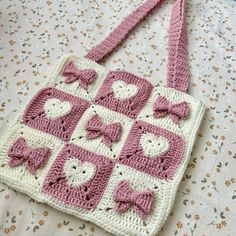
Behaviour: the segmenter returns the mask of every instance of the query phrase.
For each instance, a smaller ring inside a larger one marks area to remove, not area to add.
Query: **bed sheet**
[[[190,87],[190,94],[203,101],[206,106],[206,112],[191,159],[178,191],[174,207],[160,234],[162,236],[178,235],[185,236],[234,236],[236,231],[235,225],[236,219],[236,120],[236,88],[235,84],[236,70],[236,1],[230,0],[186,0],[186,13],[191,80]],[[54,1],[38,0],[0,0],[0,130],[2,134],[15,116],[21,106],[27,104],[31,96],[42,87],[59,56],[66,53],[73,53],[82,56],[94,45],[102,40],[120,20],[143,1],[139,0],[103,0],[79,1],[67,0]],[[58,236],[83,236],[87,235],[106,236],[111,235],[97,226],[60,212],[49,207],[44,204],[39,204],[25,195],[15,191],[0,182],[0,235],[35,236],[51,235]],[[155,9],[152,13],[122,44],[119,49],[103,62],[106,67],[112,69],[124,69],[147,78],[155,84],[163,85],[166,75],[167,43],[167,31],[171,4],[169,0],[163,3],[159,9]]]

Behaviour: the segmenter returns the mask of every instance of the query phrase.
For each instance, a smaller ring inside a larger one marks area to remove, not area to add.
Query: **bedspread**
[[[236,118],[236,51],[236,1],[230,0],[186,0],[186,15],[189,46],[189,62],[191,78],[190,89],[190,94],[203,101],[206,106],[206,112],[204,118],[192,156],[179,188],[173,210],[159,235],[164,236],[177,235],[194,236],[234,236],[236,231],[235,225],[236,219]],[[140,4],[142,0],[93,0],[89,1],[83,0],[74,1],[70,0],[0,0],[0,131],[2,135],[22,106],[26,105],[32,95],[42,87],[57,58],[66,53],[72,53],[82,56],[94,45],[101,41],[131,10]],[[97,226],[60,212],[40,203],[0,183],[0,235],[35,236],[49,235],[80,236],[91,235],[102,236],[111,235]],[[169,0],[163,3],[159,9],[155,9],[149,17],[136,28],[122,44],[119,49],[103,62],[110,69],[124,69],[146,78],[156,84],[162,85],[166,75],[167,43],[167,31],[171,4]]]

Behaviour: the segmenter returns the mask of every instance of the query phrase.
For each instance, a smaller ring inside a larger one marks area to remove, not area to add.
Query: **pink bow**
[[[92,83],[96,78],[96,71],[93,69],[85,69],[81,70],[76,68],[75,64],[71,61],[64,69],[63,72],[63,76],[66,76],[65,83],[71,83],[77,80],[79,80],[79,83],[82,88],[86,90],[88,89],[88,85]]]
[[[116,142],[119,141],[121,134],[122,127],[120,123],[114,123],[106,125],[102,123],[101,118],[96,114],[90,118],[85,127],[86,132],[87,130],[87,135],[85,136],[89,139],[92,139],[102,136],[102,141],[109,147],[113,146],[112,145],[112,142]]]
[[[153,107],[154,115],[155,118],[158,118],[166,116],[168,114],[170,114],[170,118],[171,118],[173,122],[178,123],[181,118],[186,118],[189,112],[188,102],[184,102],[173,104],[166,99],[167,98],[163,96],[159,96],[156,101]]]
[[[130,208],[132,206],[133,208],[139,216],[143,219],[151,210],[152,205],[154,197],[154,192],[152,191],[136,191],[130,188],[129,184],[127,180],[121,180],[113,191],[113,199],[116,203],[115,208],[115,210],[119,212],[123,212]]]
[[[12,167],[18,166],[22,164],[22,163],[26,161],[27,163],[26,168],[33,174],[35,174],[36,170],[44,164],[48,157],[50,152],[50,149],[46,147],[38,148],[32,148],[28,147],[24,138],[20,136],[13,144],[8,151],[8,155],[10,158],[9,165]]]

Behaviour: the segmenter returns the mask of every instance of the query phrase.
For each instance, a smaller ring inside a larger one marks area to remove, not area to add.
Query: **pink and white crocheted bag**
[[[0,150],[0,179],[13,188],[29,195],[40,202],[44,202],[62,211],[95,223],[116,235],[133,235],[148,236],[157,234],[171,210],[177,189],[186,167],[205,108],[201,102],[186,94],[188,86],[188,70],[184,16],[184,0],[175,0],[172,9],[169,32],[168,65],[167,83],[166,87],[154,86],[147,80],[125,71],[108,71],[97,63],[112,51],[127,35],[161,0],[147,0],[122,21],[106,39],[95,47],[83,58],[71,55],[62,57],[48,81],[46,87],[40,90],[32,99],[24,111],[4,135]]]

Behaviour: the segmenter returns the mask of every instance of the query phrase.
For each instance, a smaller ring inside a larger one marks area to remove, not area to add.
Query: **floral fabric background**
[[[236,140],[235,132],[236,120],[236,55],[235,51],[236,43],[236,22],[235,17],[236,1],[230,0],[186,0],[186,16],[188,27],[190,71],[191,75],[190,94],[203,101],[207,108],[194,150],[186,172],[180,185],[173,210],[161,232],[161,236],[177,235],[186,236],[221,236],[235,236],[236,208]],[[106,0],[102,1],[70,0],[51,1],[41,0],[0,0],[0,132],[3,133],[22,106],[28,103],[32,95],[42,87],[59,56],[66,53],[74,53],[81,56],[94,45],[99,42],[136,6],[140,4],[142,0]],[[24,236],[35,235],[40,236],[44,235],[83,236],[88,235],[105,236],[111,235],[91,223],[80,220],[66,214],[61,213],[43,204],[39,204],[25,195],[17,192],[0,182],[0,235],[11,235]],[[171,4],[170,0],[163,2],[160,9],[155,9],[152,13],[129,37],[104,63],[107,68],[114,69],[118,68],[127,70],[150,80],[156,84],[164,85],[164,81],[166,77],[167,41],[167,31]]]

